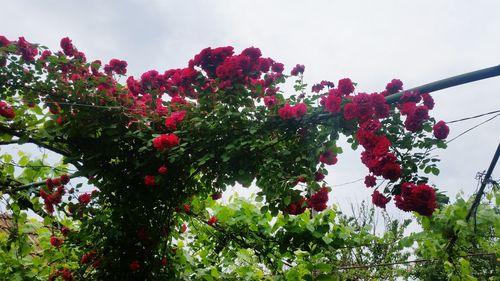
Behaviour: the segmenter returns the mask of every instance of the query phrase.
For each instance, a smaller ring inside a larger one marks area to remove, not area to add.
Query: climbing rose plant
[[[218,199],[226,187],[238,184],[247,187],[253,184],[259,188],[258,197],[264,201],[261,212],[273,214],[298,215],[309,209],[319,212],[326,210],[330,189],[324,180],[329,166],[342,164],[342,148],[336,144],[344,137],[354,150],[361,146],[361,161],[367,168],[366,186],[371,189],[374,204],[384,209],[392,200],[402,211],[412,211],[430,217],[437,207],[438,194],[423,174],[438,174],[437,161],[428,152],[436,147],[444,148],[449,129],[443,121],[437,122],[428,114],[435,104],[428,93],[405,92],[397,103],[387,104],[386,97],[403,90],[403,82],[394,78],[381,92],[367,93],[356,91],[356,83],[347,77],[336,82],[322,81],[309,89],[303,81],[304,65],[297,65],[288,73],[283,64],[262,55],[259,48],[250,47],[237,54],[233,47],[206,48],[189,61],[186,68],[144,72],[140,77],[126,76],[128,63],[114,58],[107,63],[97,60],[91,61],[66,38],[61,39],[61,51],[51,51],[22,37],[14,42],[0,35],[0,139],[6,143],[32,143],[61,155],[64,162],[77,170],[70,175],[55,169],[51,178],[45,178],[46,185],[22,186],[29,183],[6,178],[1,179],[14,199],[23,190],[22,199],[29,201],[24,206],[43,216],[48,223],[60,228],[61,215],[79,223],[51,236],[50,243],[57,249],[70,249],[81,257],[81,262],[70,270],[55,264],[52,277],[71,281],[74,275],[97,280],[147,280],[175,276],[175,265],[165,262],[175,253],[177,236],[189,229],[183,221],[201,210],[192,210],[191,201],[196,197]],[[86,177],[93,190],[83,189],[81,183],[70,189],[71,178]],[[280,88],[289,79],[294,80],[295,93],[285,94]],[[217,226],[217,217],[206,217],[208,225]]]

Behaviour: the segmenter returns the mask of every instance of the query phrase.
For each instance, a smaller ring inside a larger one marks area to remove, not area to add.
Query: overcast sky
[[[129,63],[128,74],[137,76],[150,69],[164,70],[186,66],[188,60],[203,48],[232,45],[239,51],[248,46],[259,47],[264,55],[284,63],[288,71],[297,63],[306,64],[305,79],[311,85],[324,79],[334,81],[347,77],[358,83],[357,91],[370,92],[382,90],[390,79],[399,78],[409,88],[458,74],[500,64],[500,1],[433,0],[423,1],[290,1],[236,1],[161,1],[97,1],[4,1],[0,19],[1,33],[11,39],[24,35],[28,41],[40,43],[54,49],[59,48],[59,39],[69,36],[77,47],[87,54],[87,58],[107,61],[112,58],[124,59]],[[453,197],[460,189],[471,195],[476,187],[475,173],[487,169],[499,142],[500,117],[451,142],[447,150],[438,152],[442,159],[440,176],[431,178],[430,182]],[[431,116],[447,121],[500,109],[500,77],[486,80],[433,93],[437,104]],[[351,152],[345,147],[346,154],[339,157],[339,163],[332,168],[328,180],[333,185],[358,179],[367,175],[367,170],[359,161],[359,151]],[[351,202],[356,203],[371,196],[362,183],[333,188],[330,199],[344,207]],[[489,117],[451,125],[450,138]],[[496,170],[493,177],[499,179],[500,169]]]

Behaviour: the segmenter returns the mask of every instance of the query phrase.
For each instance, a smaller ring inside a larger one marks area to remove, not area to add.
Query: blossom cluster
[[[307,209],[305,208],[310,208],[316,211],[321,212],[327,208],[328,196],[329,191],[327,187],[321,187],[318,191],[307,198],[306,197],[302,197],[297,201],[290,204],[289,205],[286,210],[288,214],[294,215],[298,215],[303,213]]]
[[[44,201],[45,208],[48,213],[54,213],[54,205],[61,203],[62,197],[65,193],[64,185],[70,182],[70,177],[65,174],[55,179],[48,178],[46,181],[45,187],[41,188],[39,192],[40,196]]]
[[[395,203],[398,208],[404,211],[414,211],[422,215],[427,216],[431,216],[437,206],[436,201],[436,197],[435,190],[427,184],[423,184],[403,183],[401,187],[401,194],[395,196]]]

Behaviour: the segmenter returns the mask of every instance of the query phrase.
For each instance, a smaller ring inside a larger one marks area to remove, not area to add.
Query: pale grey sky
[[[150,69],[164,70],[186,66],[188,60],[203,48],[232,45],[239,51],[248,46],[260,47],[264,55],[284,63],[288,71],[297,63],[306,64],[305,79],[311,85],[324,79],[334,81],[347,77],[358,83],[358,91],[371,92],[381,90],[393,78],[400,78],[407,88],[455,75],[500,64],[500,1],[433,0],[417,1],[386,0],[372,1],[239,1],[235,0],[217,1],[101,1],[37,1],[4,1],[0,18],[1,34],[13,39],[24,35],[29,41],[42,43],[52,48],[59,48],[59,40],[68,35],[77,47],[86,53],[88,58],[106,61],[112,58],[128,60],[128,73],[137,76]],[[499,141],[500,123],[499,117],[451,143],[448,149],[437,151],[442,158],[440,177],[431,177],[431,183],[453,196],[461,189],[470,195],[476,187],[475,173],[487,169]],[[447,121],[500,109],[500,77],[469,84],[434,93],[436,107],[431,116]],[[345,147],[346,154],[339,156],[339,163],[332,168],[328,180],[333,185],[366,176],[367,170],[359,161],[359,151],[351,152]],[[346,208],[349,203],[369,199],[370,194],[361,182],[332,189],[331,200]],[[485,119],[483,118],[451,125],[450,138]],[[493,177],[499,178],[500,172],[498,168]]]

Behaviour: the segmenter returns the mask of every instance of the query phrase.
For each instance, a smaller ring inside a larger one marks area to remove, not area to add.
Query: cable
[[[493,111],[477,115],[469,117],[467,117],[451,121],[445,122],[448,124],[464,121],[481,117],[492,114],[500,112],[500,110],[496,110],[494,111]]]
[[[476,128],[490,121],[499,116],[500,116],[500,113],[496,115],[474,126],[464,131],[455,137],[451,139],[446,142],[447,144],[453,141],[467,133]]]
[[[364,178],[360,178],[358,179],[353,181],[341,183],[342,184],[331,185],[331,187],[339,187],[351,184],[364,180]]]

